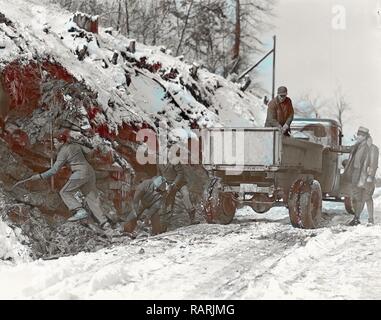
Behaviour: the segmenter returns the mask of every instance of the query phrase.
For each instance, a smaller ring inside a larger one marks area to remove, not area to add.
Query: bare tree
[[[327,108],[329,104],[329,100],[323,98],[319,95],[313,95],[306,93],[297,98],[294,104],[295,114],[301,117],[308,117],[321,118],[325,116],[328,112]]]
[[[118,14],[117,23],[116,30],[119,31],[120,29],[121,23],[122,11],[121,0],[118,0]]]
[[[275,0],[132,0],[116,0],[112,1],[96,0],[50,0],[73,12],[78,10],[93,15],[100,15],[99,24],[105,27],[112,27],[128,37],[134,37],[137,41],[152,45],[162,45],[170,49],[177,55],[183,54],[188,61],[197,61],[213,72],[217,72],[226,76],[231,72],[238,72],[250,63],[248,58],[254,52],[258,52],[261,45],[259,35],[267,23],[266,18],[271,12]]]
[[[235,61],[235,65],[237,66],[238,65],[238,61],[240,57],[241,34],[241,7],[240,0],[235,0],[235,18],[234,39],[234,43],[232,53],[232,60]],[[235,67],[233,67],[231,72],[234,72]]]
[[[346,118],[345,116],[351,108],[350,107],[340,87],[336,90],[334,100],[334,107],[333,116],[338,122],[341,126],[343,128]]]
[[[268,16],[272,16],[272,11],[274,4],[274,0],[235,0],[235,17],[233,23],[233,35],[232,58],[229,73],[236,73],[247,67],[250,63],[249,58],[253,53],[258,52],[263,45],[259,35],[269,23],[266,18]]]
[[[191,0],[188,8],[187,11],[184,22],[184,26],[183,26],[180,38],[179,43],[176,50],[176,56],[179,54],[182,43],[184,39],[185,32],[188,27],[189,18],[191,13],[192,7],[194,2],[195,1]]]
[[[126,34],[128,38],[130,35],[130,24],[129,26],[130,21],[129,6],[129,1],[127,0],[125,0],[125,20]]]

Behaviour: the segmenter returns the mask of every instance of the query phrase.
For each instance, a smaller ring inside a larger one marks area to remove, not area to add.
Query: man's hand
[[[287,132],[289,128],[288,124],[284,124],[281,130],[282,130],[282,134],[283,133]]]
[[[170,183],[169,185],[168,183],[167,192],[168,193],[174,192],[174,191],[176,187],[175,183]]]

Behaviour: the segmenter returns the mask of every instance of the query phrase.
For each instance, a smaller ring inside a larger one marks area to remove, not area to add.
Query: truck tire
[[[288,205],[289,205],[289,214],[291,223],[294,227],[306,229],[313,229],[318,227],[321,219],[322,203],[322,193],[320,184],[316,179],[309,182],[302,179],[298,179],[291,186]]]
[[[236,204],[235,197],[234,193],[220,193],[219,199],[220,203],[219,210],[215,216],[215,221],[220,224],[230,224],[234,218],[237,206]]]
[[[221,192],[217,195],[215,195],[208,198],[203,206],[206,219],[208,223],[227,224],[231,223],[234,218],[237,206],[235,199],[235,194],[231,192],[227,192],[225,193]]]
[[[262,194],[255,194],[253,198],[252,204],[251,206],[253,210],[257,213],[262,214],[268,211],[272,208],[272,202],[264,203],[268,198],[266,195]],[[255,201],[263,202],[261,203],[259,203]]]

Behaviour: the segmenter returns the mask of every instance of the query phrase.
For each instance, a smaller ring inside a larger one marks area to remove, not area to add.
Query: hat
[[[277,94],[283,95],[287,95],[287,88],[284,86],[280,86],[277,91]]]
[[[63,130],[65,131],[61,131],[54,137],[59,141],[65,143],[69,140],[70,136],[70,131],[68,130]]]
[[[360,126],[357,132],[357,135],[361,134],[367,136],[369,135],[369,129],[368,129],[364,127]]]

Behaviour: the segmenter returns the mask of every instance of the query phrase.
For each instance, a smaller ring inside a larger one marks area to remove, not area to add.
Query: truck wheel
[[[288,206],[289,204],[289,214],[291,223],[294,227],[306,229],[313,229],[318,227],[320,221],[322,208],[322,193],[320,183],[316,180],[311,181],[313,182],[308,182],[302,179],[297,179],[299,180],[295,181],[290,190],[289,199]]]
[[[227,224],[231,223],[234,218],[236,210],[237,205],[236,204],[234,193],[220,193],[220,209],[215,218],[216,222],[222,224]]]
[[[257,213],[262,214],[268,211],[272,208],[272,203],[266,202],[267,199],[268,201],[268,197],[266,195],[262,194],[255,194],[253,198],[252,204],[251,206],[253,210]]]
[[[204,204],[204,209],[208,223],[228,224],[231,223],[235,215],[236,209],[237,207],[235,199],[234,193],[228,192],[230,193],[220,193],[218,197],[214,197],[207,200],[205,206]]]

